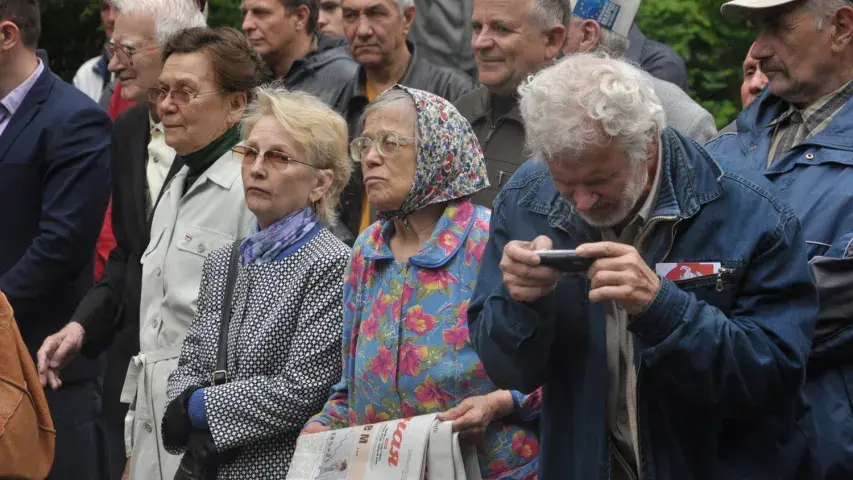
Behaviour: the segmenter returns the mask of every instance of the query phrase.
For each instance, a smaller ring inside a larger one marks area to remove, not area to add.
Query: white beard
[[[619,199],[616,212],[606,216],[590,216],[575,210],[587,223],[596,228],[610,228],[623,222],[636,206],[642,195],[649,178],[648,170],[645,162],[640,162],[634,169],[632,178],[626,186]],[[599,200],[593,208],[614,204],[614,202],[606,202]],[[569,202],[574,206],[574,201]]]

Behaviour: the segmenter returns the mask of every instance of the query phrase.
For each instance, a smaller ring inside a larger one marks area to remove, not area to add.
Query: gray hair
[[[160,45],[165,45],[169,38],[179,32],[189,28],[198,27],[206,27],[206,19],[193,0],[111,0],[120,14],[135,15],[151,15],[154,22],[154,41]]]
[[[805,8],[813,12],[815,16],[815,26],[817,31],[821,31],[824,25],[824,22],[840,8],[846,6],[853,6],[849,0],[807,0],[804,5]]]
[[[595,53],[600,53],[610,57],[617,58],[623,57],[629,46],[629,39],[602,26],[599,28],[600,34],[597,46],[591,50]],[[576,15],[571,16],[572,27],[576,27],[584,20]]]
[[[394,2],[397,6],[399,11],[401,11],[410,6],[414,5],[414,0],[393,0]]]
[[[569,0],[531,0],[531,7],[528,13],[531,19],[538,23],[544,29],[549,29],[558,25],[564,26],[569,18],[570,10]]]
[[[392,88],[382,93],[372,102],[366,107],[358,122],[359,130],[363,130],[367,118],[374,112],[387,108],[401,108],[405,111],[411,113],[415,120],[413,126],[414,137],[418,138],[417,111],[413,97],[404,90],[397,88]]]
[[[666,122],[663,109],[644,72],[624,61],[592,53],[577,53],[566,57],[554,65],[542,70],[518,88],[519,104],[525,127],[528,148],[538,157],[549,159],[558,154],[564,154],[575,159],[591,145],[605,145],[611,137],[619,138],[625,153],[632,163],[636,164],[647,159],[650,145],[660,134]]]

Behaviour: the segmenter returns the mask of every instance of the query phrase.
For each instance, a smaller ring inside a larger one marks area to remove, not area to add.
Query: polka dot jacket
[[[200,287],[198,312],[184,341],[178,367],[168,378],[167,394],[169,403],[191,385],[205,387],[206,416],[216,445],[220,451],[241,447],[241,452],[232,463],[220,469],[218,477],[232,479],[285,478],[299,432],[311,415],[319,411],[328,397],[329,388],[341,378],[340,358],[343,308],[342,298],[344,273],[351,250],[324,228],[295,252],[277,261],[240,267],[234,294],[228,341],[228,384],[211,387],[211,374],[215,369],[222,308],[231,247],[223,248],[211,253],[205,263]],[[181,455],[183,449],[166,444],[166,451]]]

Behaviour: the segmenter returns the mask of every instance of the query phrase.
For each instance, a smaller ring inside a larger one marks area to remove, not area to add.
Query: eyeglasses
[[[172,102],[176,105],[185,105],[197,98],[224,92],[226,90],[221,90],[213,92],[199,93],[192,93],[182,90],[167,90],[160,88],[150,88],[147,90],[148,100],[153,103],[160,103],[165,99],[167,95],[170,96]]]
[[[362,136],[355,139],[350,143],[350,155],[353,161],[360,163],[371,147],[375,147],[379,155],[385,157],[396,154],[403,145],[412,145],[416,142],[416,138],[401,135],[393,132],[389,132],[381,135],[374,139]]]
[[[119,62],[124,65],[131,67],[133,66],[133,56],[138,53],[143,52],[150,52],[155,51],[160,47],[156,46],[151,46],[140,49],[121,44],[117,45],[111,41],[105,43],[104,47],[108,58],[110,60],[115,56],[117,56]]]
[[[299,163],[319,170],[319,168],[308,163],[294,159],[288,155],[282,152],[269,150],[262,152],[254,148],[246,146],[236,146],[231,149],[232,153],[232,158],[243,165],[248,166],[254,164],[258,156],[262,155],[263,162],[281,173],[286,170],[290,162]]]

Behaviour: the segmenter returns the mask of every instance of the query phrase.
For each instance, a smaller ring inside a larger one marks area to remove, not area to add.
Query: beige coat
[[[166,188],[153,217],[150,242],[142,257],[142,282],[140,320],[140,354],[131,360],[121,401],[132,404],[125,426],[126,450],[131,457],[131,479],[136,480],[172,480],[179,464],[180,457],[168,454],[163,447],[160,427],[166,403],[166,381],[177,363],[183,340],[196,312],[199,287],[204,261],[209,253],[246,236],[255,217],[248,211],[245,201],[239,164],[231,161],[231,151],[212,164],[184,195],[188,167],[183,168]]]

